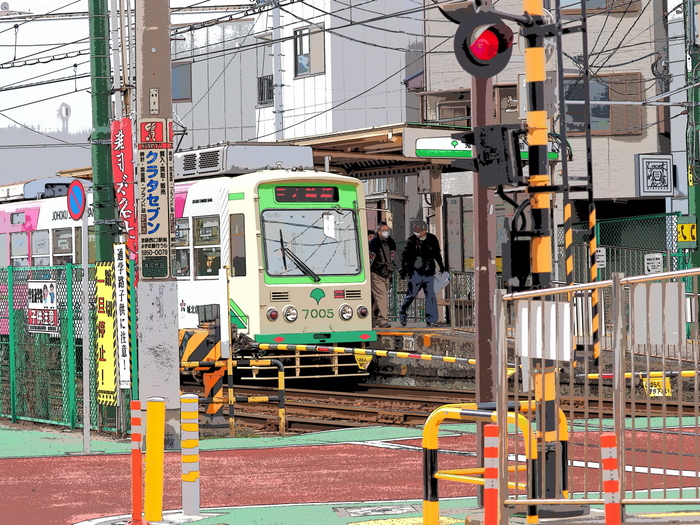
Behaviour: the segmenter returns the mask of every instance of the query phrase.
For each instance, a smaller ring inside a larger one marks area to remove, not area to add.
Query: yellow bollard
[[[148,398],[146,418],[146,434],[145,441],[146,445],[145,460],[145,483],[144,516],[145,520],[151,522],[156,521],[162,521],[163,507],[164,475],[165,411],[165,399],[157,397]]]

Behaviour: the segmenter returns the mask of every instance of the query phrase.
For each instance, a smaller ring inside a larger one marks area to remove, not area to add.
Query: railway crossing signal
[[[513,30],[494,12],[478,10],[472,3],[461,2],[457,4],[443,6],[441,10],[445,17],[459,25],[454,38],[454,47],[455,55],[461,67],[471,75],[480,78],[490,78],[501,72],[509,62],[513,49]]]

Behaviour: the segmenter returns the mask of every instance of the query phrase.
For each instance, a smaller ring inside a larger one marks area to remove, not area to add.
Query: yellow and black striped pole
[[[533,289],[544,289],[552,285],[551,193],[552,189],[548,166],[547,147],[549,136],[549,124],[545,101],[544,87],[546,78],[544,39],[544,8],[542,0],[524,0],[523,7],[525,13],[533,22],[524,32],[526,43],[524,58],[527,99],[527,127],[530,201],[534,234],[531,241],[531,263],[532,285]],[[556,397],[556,370],[552,363],[543,360],[540,367],[534,366],[535,396],[541,411],[541,433],[545,450],[544,459],[545,487],[538,482],[534,488],[536,498],[557,497],[562,493],[555,485],[556,475],[552,476],[556,471],[557,414]],[[538,523],[538,516],[533,507],[528,507],[526,523]]]
[[[598,280],[598,273],[596,255],[597,249],[596,226],[596,211],[592,193],[592,180],[589,184],[589,250],[590,272],[590,282],[594,282]],[[595,364],[598,365],[601,350],[600,333],[599,290],[596,288],[591,291],[591,330],[592,334],[593,356]]]
[[[551,200],[551,187],[548,169],[547,147],[549,131],[547,114],[544,97],[544,86],[546,79],[544,36],[542,32],[532,31],[527,34],[526,39],[527,45],[524,55],[526,89],[528,94],[527,101],[527,128],[530,202],[532,213],[534,234],[531,241],[531,265],[533,288],[548,288],[551,282],[552,262],[551,222],[550,218]],[[544,12],[542,0],[524,0],[524,11],[541,23]]]

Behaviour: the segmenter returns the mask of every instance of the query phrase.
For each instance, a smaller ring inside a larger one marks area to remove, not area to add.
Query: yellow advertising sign
[[[114,275],[114,263],[98,262],[96,268],[96,352],[97,400],[98,404],[113,406],[117,404],[117,385],[116,321]]]
[[[650,378],[642,377],[643,387],[650,397],[670,397],[673,395],[669,377],[659,378]]]

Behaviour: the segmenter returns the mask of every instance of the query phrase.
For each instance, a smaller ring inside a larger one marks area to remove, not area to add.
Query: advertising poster
[[[57,306],[57,285],[56,281],[42,280],[30,281],[28,283],[27,321],[28,331],[32,333],[47,333],[55,337],[59,337],[59,318]]]

